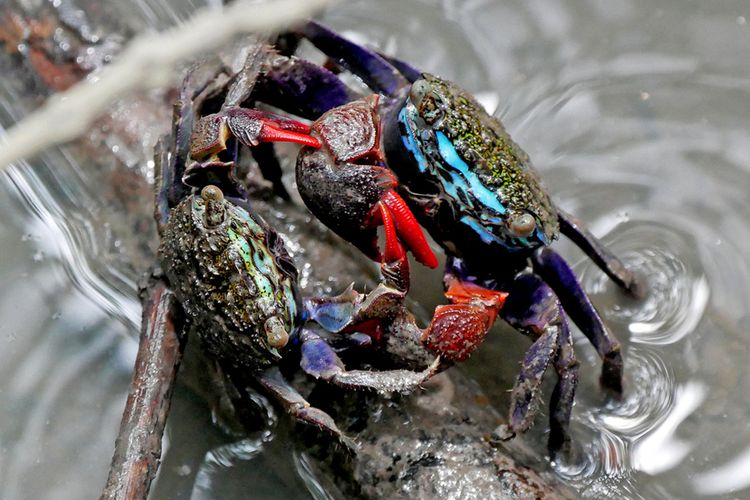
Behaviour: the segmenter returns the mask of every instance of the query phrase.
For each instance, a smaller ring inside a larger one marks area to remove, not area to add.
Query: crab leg
[[[329,29],[313,21],[309,21],[304,26],[301,31],[304,36],[320,50],[348,70],[362,78],[368,86],[374,90],[391,96],[395,95],[401,90],[408,87],[409,82],[394,65],[376,52],[358,45],[346,39]]]
[[[543,376],[548,366],[553,363],[558,379],[550,406],[550,427],[549,448],[554,453],[569,440],[567,430],[578,377],[578,365],[561,303],[552,290],[540,277],[526,272],[516,277],[511,286],[508,299],[501,313],[502,317],[512,326],[535,340],[525,355],[520,372],[511,394],[511,408],[508,426],[511,434],[527,430],[533,419]]]
[[[567,312],[596,349],[603,362],[602,373],[600,380],[602,386],[618,394],[622,394],[622,380],[623,362],[619,343],[609,331],[578,281],[575,275],[570,267],[561,256],[549,248],[543,248],[533,255],[532,259],[535,271],[554,289]]]
[[[328,342],[310,328],[306,328],[301,331],[302,349],[302,357],[300,365],[305,372],[310,375],[346,388],[361,389],[372,389],[382,393],[403,392],[409,392],[417,388],[436,373],[440,365],[439,356],[424,370],[420,372],[399,369],[384,371],[346,370],[343,363]]]
[[[173,106],[172,132],[167,140],[161,138],[157,144],[155,155],[157,163],[155,170],[157,177],[155,185],[159,186],[156,196],[155,217],[160,234],[166,224],[169,216],[169,210],[175,206],[189,194],[191,188],[185,185],[182,181],[190,151],[190,140],[195,114],[194,110],[196,97],[209,86],[221,69],[221,65],[217,62],[198,64],[191,68],[182,85],[179,98]]]
[[[158,469],[162,437],[184,344],[181,331],[176,298],[163,281],[155,280],[150,286],[148,297],[144,299],[141,338],[131,385],[106,486],[102,494],[101,499],[146,498],[151,483]]]
[[[600,269],[604,272],[619,286],[635,296],[639,297],[644,293],[634,273],[630,270],[614,255],[584,226],[582,222],[571,215],[559,210],[558,211],[561,232],[565,235],[590,257]]]
[[[576,389],[578,382],[578,362],[575,355],[573,344],[568,325],[564,320],[561,324],[558,342],[559,348],[553,364],[558,377],[558,381],[553,391],[550,401],[550,435],[548,439],[548,449],[553,450],[560,450],[563,454],[567,454],[570,440],[567,429],[570,419]]]
[[[310,405],[285,379],[276,366],[256,374],[255,378],[262,388],[280,404],[292,416],[298,420],[325,430],[337,438],[351,450],[355,450],[356,446],[352,440],[343,434],[334,421],[327,413]]]
[[[410,83],[414,83],[414,82],[422,77],[422,72],[410,64],[400,59],[378,52],[378,54],[386,60],[402,74]]]
[[[277,55],[272,59],[270,68],[256,84],[252,95],[253,99],[266,103],[298,116],[312,120],[316,119],[329,110],[347,103],[357,98],[352,91],[333,73],[327,69],[302,59]]]

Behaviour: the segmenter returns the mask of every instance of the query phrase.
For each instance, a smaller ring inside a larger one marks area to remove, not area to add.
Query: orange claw
[[[381,200],[393,216],[393,220],[399,237],[403,240],[419,262],[430,268],[436,268],[438,264],[437,258],[431,249],[418,222],[402,198],[394,190],[387,190],[382,197]]]
[[[469,304],[448,304],[437,307],[432,321],[428,329],[424,332],[422,339],[426,347],[449,361],[461,362],[468,358],[481,344],[493,323],[487,310],[481,307]]]
[[[508,295],[507,293],[488,289],[469,282],[465,282],[453,277],[448,278],[448,289],[444,294],[453,304],[437,306],[431,324],[424,332],[422,339],[426,346],[446,359],[453,361],[462,361],[468,358],[481,344],[494,322]]]
[[[494,322],[496,317],[508,297],[508,292],[497,291],[485,288],[470,282],[465,282],[451,276],[448,280],[448,288],[444,295],[454,304],[470,304],[485,308],[490,316],[490,327]]]

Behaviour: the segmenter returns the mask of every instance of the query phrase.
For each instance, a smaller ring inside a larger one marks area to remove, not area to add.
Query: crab
[[[573,241],[624,291],[636,295],[643,293],[635,276],[576,219],[556,206],[543,187],[526,153],[512,140],[500,121],[486,112],[476,99],[455,83],[417,70],[407,63],[356,44],[312,20],[291,35],[282,37],[279,51],[270,50],[254,71],[260,74],[254,88],[234,104],[202,119],[190,157],[197,172],[220,164],[219,158],[239,143],[267,156],[269,143],[284,141],[302,144],[296,163],[296,185],[305,204],[323,223],[381,265],[384,282],[406,292],[410,286],[408,251],[422,264],[434,268],[439,264],[421,229],[425,229],[446,254],[444,284],[449,304],[438,306],[421,339],[424,345],[439,355],[445,364],[466,360],[483,341],[498,316],[534,341],[524,357],[513,391],[508,425],[497,432],[504,440],[528,429],[534,420],[542,378],[549,366],[558,374],[550,404],[549,450],[553,453],[570,449],[568,429],[578,378],[578,365],[566,316],[570,316],[593,345],[602,360],[601,386],[613,396],[621,396],[623,363],[620,346],[592,304],[568,263],[549,246],[561,233]],[[300,37],[308,40],[329,58],[328,65],[320,66],[291,55]],[[373,93],[361,97],[339,79],[337,72],[347,70],[361,79]],[[262,103],[314,122],[310,125],[262,109]],[[385,242],[382,253],[378,245],[377,226],[384,225]]]
[[[157,157],[156,204],[155,217],[161,239],[158,264],[144,287],[144,327],[130,395],[104,498],[137,491],[145,497],[160,454],[159,442],[184,341],[181,330],[200,341],[201,347],[216,364],[218,370],[236,387],[256,386],[299,421],[324,430],[351,452],[356,452],[357,444],[340,430],[330,415],[310,405],[282,374],[279,365],[283,360],[298,358],[301,369],[310,376],[348,389],[371,389],[383,393],[410,392],[434,375],[439,367],[438,356],[421,364],[421,370],[395,369],[381,371],[346,369],[336,350],[370,342],[370,337],[356,331],[381,331],[397,323],[412,333],[418,331],[410,314],[402,307],[404,292],[381,284],[365,296],[351,287],[339,295],[303,297],[299,290],[297,269],[282,236],[253,211],[247,187],[234,177],[212,178],[184,175],[187,144],[179,139],[189,137],[195,114],[199,116],[204,105],[231,95],[235,88],[246,84],[242,79],[220,80],[215,67],[198,65],[186,78],[175,111],[171,147],[161,143]],[[189,178],[200,187],[184,185],[183,178]],[[236,157],[221,165],[231,166]],[[143,436],[157,436],[154,441]]]

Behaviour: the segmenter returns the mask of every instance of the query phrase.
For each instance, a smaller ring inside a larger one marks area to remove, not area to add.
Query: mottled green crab
[[[238,373],[245,379],[253,379],[296,418],[329,431],[347,444],[352,445],[326,413],[309,405],[278,371],[278,364],[287,353],[299,353],[301,366],[307,374],[347,388],[371,389],[390,392],[407,392],[417,387],[436,372],[439,361],[418,372],[399,369],[387,371],[346,370],[331,344],[335,340],[357,344],[357,336],[335,334],[347,329],[355,331],[358,324],[387,323],[392,317],[392,304],[401,304],[404,292],[381,286],[366,296],[350,289],[337,296],[303,298],[298,288],[298,271],[281,235],[254,212],[244,185],[232,176],[199,179],[206,185],[194,187],[182,183],[185,177],[196,183],[194,168],[205,172],[206,165],[186,164],[186,151],[177,147],[170,161],[162,162],[161,188],[157,198],[157,213],[162,241],[159,253],[162,269],[184,312],[188,324],[208,353],[219,362],[223,370]],[[202,111],[189,97],[178,101],[174,137],[187,136],[194,115]],[[233,91],[219,89],[209,102],[220,101]],[[191,89],[196,85],[188,79],[184,87]],[[240,79],[235,85],[245,84]]]

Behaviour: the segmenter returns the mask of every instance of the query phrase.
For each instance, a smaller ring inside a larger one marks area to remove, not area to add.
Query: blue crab
[[[355,44],[316,22],[307,22],[296,34],[281,39],[289,49],[286,55],[270,50],[255,71],[261,74],[254,88],[230,107],[209,118],[215,126],[203,128],[201,147],[190,152],[197,166],[215,165],[221,153],[239,143],[268,155],[267,143],[281,140],[303,144],[295,165],[298,190],[309,209],[334,231],[380,263],[385,282],[407,292],[410,285],[407,250],[421,263],[436,268],[437,261],[419,226],[424,227],[448,257],[444,278],[448,303],[438,307],[421,340],[447,363],[464,360],[480,345],[497,316],[533,339],[512,392],[509,422],[503,433],[508,438],[527,429],[532,422],[544,373],[551,365],[558,379],[551,399],[549,449],[555,452],[569,446],[568,428],[578,377],[578,366],[566,317],[566,312],[593,344],[603,362],[600,384],[614,395],[621,395],[623,362],[619,344],[603,322],[567,263],[549,245],[562,233],[584,251],[615,283],[632,294],[640,293],[636,278],[579,221],[557,208],[541,184],[526,153],[510,137],[499,120],[488,114],[474,97],[454,83],[415,69],[409,64]],[[288,54],[304,37],[330,58],[326,68]],[[337,77],[338,70],[347,70],[359,77],[374,93],[359,97]],[[310,126],[254,108],[257,103],[266,103],[294,115],[313,120]],[[376,228],[382,223],[385,231],[384,251],[379,251]]]

